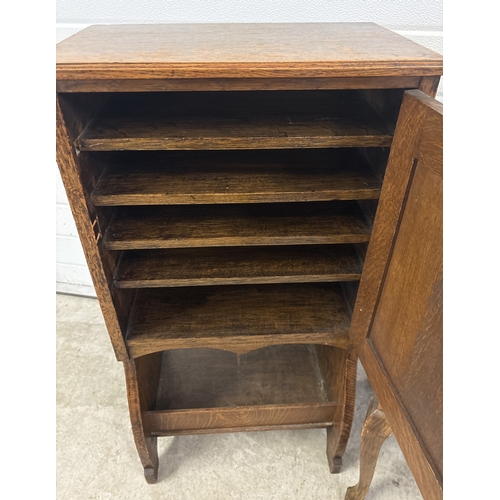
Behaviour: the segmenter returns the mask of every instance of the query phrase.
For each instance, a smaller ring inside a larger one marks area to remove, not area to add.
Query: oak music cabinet
[[[57,160],[115,354],[124,367],[133,434],[148,483],[156,482],[158,467],[156,444],[158,436],[274,429],[327,428],[327,459],[332,473],[340,470],[354,411],[357,355],[348,332],[404,90],[419,89],[434,98],[442,71],[442,56],[372,23],[317,23],[313,24],[269,24],[123,25],[89,27],[57,45]],[[375,260],[384,269],[387,256],[383,252]]]

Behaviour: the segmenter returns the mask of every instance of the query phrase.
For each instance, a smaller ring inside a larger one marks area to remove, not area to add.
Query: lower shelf
[[[264,348],[242,355],[214,349],[183,349],[164,352],[155,410],[144,413],[144,423],[150,435],[169,435],[182,433],[227,432],[238,430],[257,430],[288,427],[328,427],[332,425],[333,409],[338,403],[329,398],[319,364],[316,347],[312,345],[282,345]]]
[[[243,285],[154,289],[139,289],[131,314],[126,341],[131,356],[135,358],[148,354],[170,349],[208,347],[243,353],[266,346],[282,344],[323,344],[346,348],[350,346],[348,335],[350,320],[342,286],[338,283],[306,283],[300,284],[260,285],[248,286]]]

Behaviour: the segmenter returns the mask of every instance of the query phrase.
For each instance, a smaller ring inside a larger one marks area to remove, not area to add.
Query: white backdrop
[[[324,22],[333,21],[346,22],[369,21],[378,23],[390,29],[423,30],[442,30],[442,2],[438,0],[278,0],[138,0],[57,0],[57,21],[63,23],[160,23],[213,22]]]
[[[442,0],[421,0],[416,2],[407,0],[311,0],[304,1],[292,0],[254,0],[250,1],[212,0],[85,0],[57,0],[56,42],[60,41],[91,24],[152,23],[247,22],[375,22],[442,54],[443,43],[442,30]],[[56,249],[56,291],[95,296],[90,276],[58,171],[56,175]],[[442,86],[437,97],[442,100]]]

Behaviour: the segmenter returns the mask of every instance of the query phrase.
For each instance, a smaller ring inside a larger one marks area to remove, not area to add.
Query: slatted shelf
[[[335,149],[248,151],[206,151],[202,153],[197,151],[128,154],[119,153],[106,160],[107,167],[92,194],[93,203],[98,206],[240,203],[265,202],[296,202],[365,199],[379,199],[381,181],[355,148],[345,149]]]
[[[293,203],[230,205],[145,207],[123,207],[115,208],[116,214],[104,236],[106,247],[111,250],[128,250],[164,248],[231,246],[244,246],[361,243],[369,242],[371,228],[357,202],[342,202],[329,202]]]
[[[131,251],[124,253],[115,275],[115,285],[120,288],[142,288],[244,284],[261,284],[272,283],[353,281],[361,279],[362,262],[355,247],[351,245],[308,245],[306,246],[290,246],[197,248]]]
[[[75,144],[78,149],[91,151],[176,149],[180,150],[201,149],[260,149],[391,146],[393,130],[357,93],[348,91],[280,91],[274,92],[250,91],[246,92],[205,92],[125,93],[115,95],[99,116],[93,119],[78,137]]]
[[[248,351],[269,345],[321,343],[347,348],[350,344],[348,333],[350,320],[341,286],[337,283],[249,285],[145,289],[138,289],[129,324],[126,340],[130,353],[134,357],[168,349],[206,347]]]

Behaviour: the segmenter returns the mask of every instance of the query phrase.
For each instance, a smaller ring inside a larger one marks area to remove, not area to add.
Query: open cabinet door
[[[442,104],[419,91],[413,90],[405,93],[399,117],[354,311],[350,335],[371,384],[425,500],[442,498],[443,457],[442,434],[443,375],[442,370],[442,292],[443,288],[442,271],[442,198],[443,194],[442,119]]]

